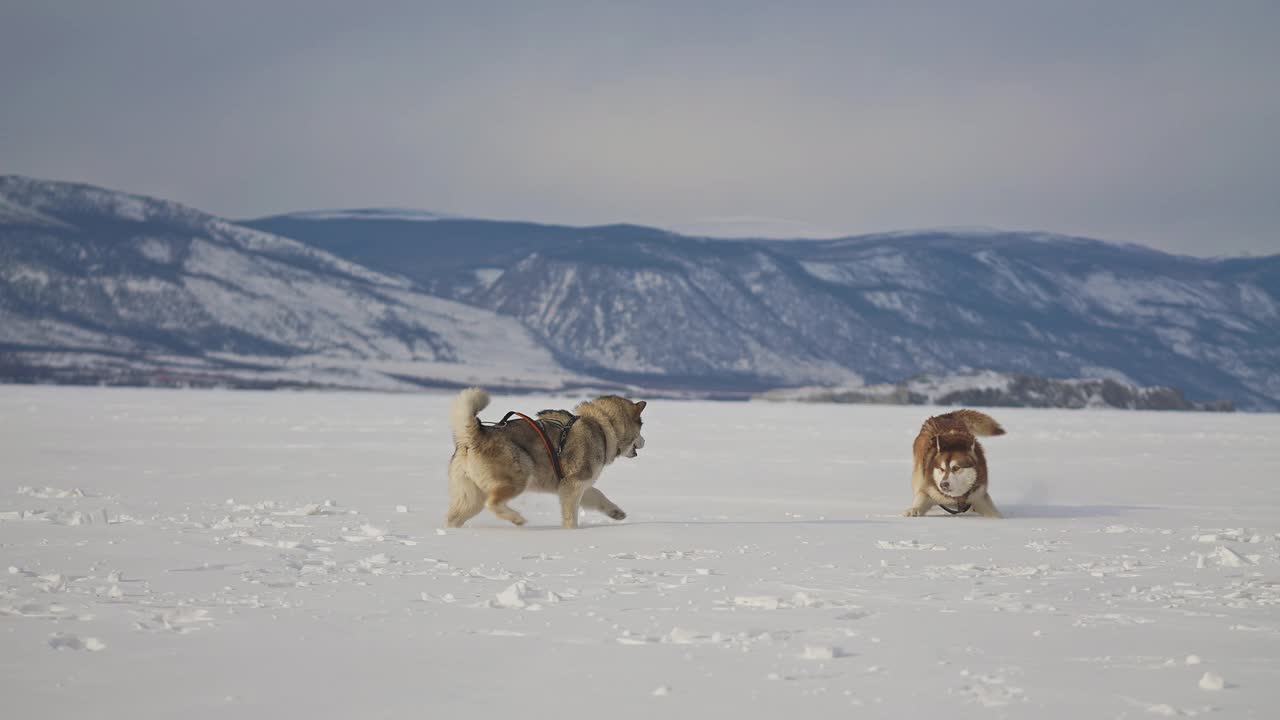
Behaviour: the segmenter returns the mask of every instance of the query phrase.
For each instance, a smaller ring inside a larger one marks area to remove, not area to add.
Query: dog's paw
[[[619,508],[615,508],[606,513],[608,517],[614,520],[619,521],[624,520],[627,516],[625,512]]]
[[[920,517],[925,515],[927,511],[917,508],[913,507],[906,510],[902,513],[902,516],[907,517]]]
[[[511,519],[512,523],[517,526],[521,526],[525,525],[527,521],[522,515],[517,515]]]

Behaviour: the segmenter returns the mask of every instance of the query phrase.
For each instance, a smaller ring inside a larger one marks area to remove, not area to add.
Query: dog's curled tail
[[[1006,432],[998,422],[988,415],[974,410],[963,409],[947,414],[963,422],[974,436],[979,437],[1000,436]]]
[[[481,428],[477,414],[487,407],[491,401],[487,392],[483,389],[472,387],[462,391],[455,400],[452,408],[451,419],[454,438],[457,445],[471,446]]]

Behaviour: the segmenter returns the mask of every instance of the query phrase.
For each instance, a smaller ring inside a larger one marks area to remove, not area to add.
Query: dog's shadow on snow
[[[921,518],[904,518],[895,512],[881,516],[870,516],[855,518],[795,518],[789,517],[774,519],[711,519],[629,520],[623,523],[583,522],[578,529],[599,531],[630,526],[695,526],[728,525],[746,526],[757,525],[862,525],[908,523],[917,522]],[[1000,508],[1006,520],[1027,520],[1105,518],[1117,518],[1161,510],[1157,507],[1132,505],[1094,505],[1002,504]],[[495,523],[491,525],[480,523],[467,528],[502,529],[522,532],[539,531],[559,531],[563,528],[557,524],[533,524],[517,527]],[[924,519],[946,519],[952,517],[934,508]],[[955,518],[959,520],[987,521],[972,511]]]
[[[1159,510],[1159,508],[1148,506],[1126,505],[1064,505],[1042,504],[1019,504],[1009,505],[1001,504],[1000,509],[1006,519],[1068,519],[1120,517]]]
[[[784,518],[775,520],[765,519],[714,519],[630,520],[618,523],[597,523],[585,522],[578,527],[577,531],[618,529],[630,526],[748,526],[758,525],[765,526],[790,525],[864,525],[891,522],[893,518],[888,515],[884,518],[861,518],[841,519],[837,518],[813,519]],[[506,528],[523,532],[536,531],[559,531],[563,529],[560,525],[538,525],[530,524],[518,528],[512,527]],[[470,527],[490,529],[501,526],[487,526],[478,524]]]
[[[886,522],[886,518],[852,518],[846,519],[829,517],[824,519],[785,518],[775,519],[731,519],[649,520],[628,521],[617,525],[658,526],[694,526],[735,525],[739,526],[764,525],[772,526],[783,525],[859,525],[874,524]],[[599,527],[609,527],[603,525]]]

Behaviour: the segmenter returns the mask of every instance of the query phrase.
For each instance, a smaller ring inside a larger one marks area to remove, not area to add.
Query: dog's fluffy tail
[[[939,417],[950,418],[962,421],[974,436],[979,437],[1000,436],[1006,432],[996,420],[986,414],[973,410],[961,409]]]
[[[454,401],[451,414],[451,422],[456,445],[471,446],[481,429],[478,413],[487,407],[491,401],[487,392],[482,389],[473,387],[463,390]]]

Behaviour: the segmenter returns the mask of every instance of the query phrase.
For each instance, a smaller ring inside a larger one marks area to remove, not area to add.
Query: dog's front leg
[[[614,520],[622,520],[626,518],[626,513],[609,499],[595,486],[591,486],[582,494],[581,506],[585,508],[599,511]]]
[[[592,486],[588,483],[567,479],[562,480],[558,488],[562,514],[562,527],[566,529],[576,529],[578,525],[578,516],[584,493]]]
[[[917,517],[924,516],[936,503],[925,493],[922,492],[915,495],[912,506],[901,514],[904,516],[909,517]]]
[[[1002,514],[997,509],[989,495],[984,492],[981,496],[973,499],[972,506],[973,510],[982,516],[990,518],[1003,518]]]

